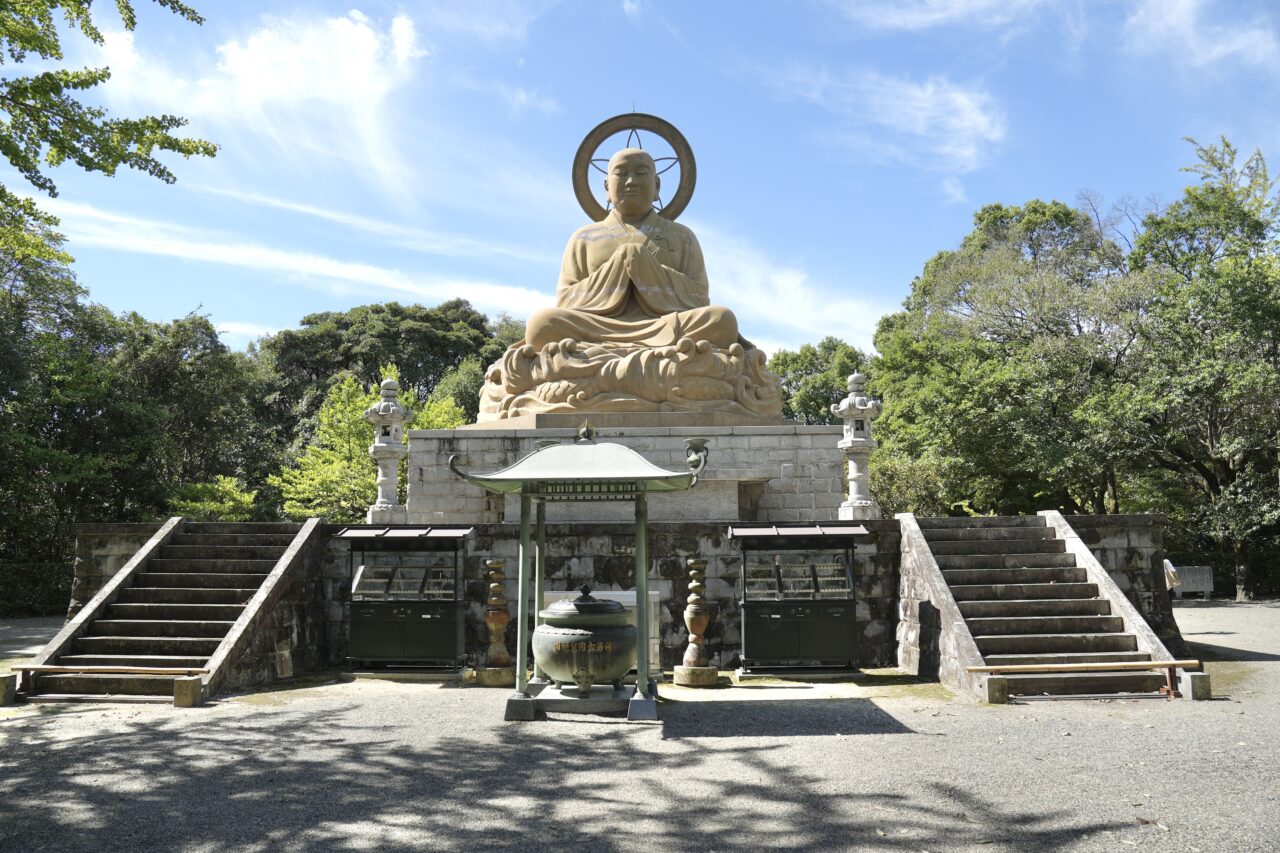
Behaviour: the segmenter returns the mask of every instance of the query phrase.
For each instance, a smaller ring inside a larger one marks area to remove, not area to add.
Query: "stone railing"
[[[924,678],[937,678],[942,684],[963,697],[980,701],[986,699],[983,675],[967,671],[970,666],[983,666],[983,659],[944,577],[912,513],[896,514],[901,530],[899,617],[897,629],[899,669]]]
[[[162,524],[128,560],[125,564],[108,579],[88,602],[82,606],[60,631],[30,663],[31,667],[47,665],[66,650],[74,639],[82,635],[91,622],[103,614],[107,606],[116,601],[121,589],[129,585],[133,577],[143,569],[154,554],[178,532],[183,521],[182,517],[172,517]]]
[[[322,585],[320,579],[318,552],[325,538],[321,520],[313,517],[305,523],[251,599],[209,660],[203,680],[203,697],[209,697],[221,690],[269,683],[320,667],[326,658]]]

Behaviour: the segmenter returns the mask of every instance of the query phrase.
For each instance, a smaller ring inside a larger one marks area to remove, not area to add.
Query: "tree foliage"
[[[64,69],[52,68],[31,75],[0,77],[0,109],[6,117],[0,124],[0,151],[23,177],[40,190],[56,197],[58,188],[43,169],[70,161],[88,171],[113,175],[120,166],[136,169],[172,184],[175,175],[155,155],[167,151],[187,156],[214,156],[217,146],[204,140],[176,136],[173,132],[187,123],[185,119],[170,115],[123,118],[110,117],[104,108],[83,104],[76,96],[110,79],[109,68]],[[21,64],[33,56],[46,65],[64,60],[60,28],[61,24],[100,45],[104,39],[93,19],[91,0],[28,0],[0,5],[0,63]],[[155,0],[161,6],[194,23],[203,21],[192,8],[176,0]],[[129,0],[115,0],[124,28],[132,31],[136,25],[136,13]],[[17,198],[5,190],[0,200],[7,209]]]
[[[1180,200],[1143,218],[1136,234],[1125,235],[1091,203],[1079,209],[1059,202],[1032,201],[1020,207],[989,205],[975,213],[974,229],[955,250],[941,252],[927,263],[902,311],[884,318],[877,331],[871,388],[884,396],[885,411],[876,428],[882,446],[873,460],[872,481],[896,508],[1011,513],[1052,507],[1085,512],[1156,510],[1233,554],[1240,596],[1252,590],[1248,550],[1280,525],[1277,453],[1280,418],[1280,266],[1275,189],[1259,152],[1245,159],[1224,139],[1217,145],[1195,145],[1199,183],[1187,188]]]
[[[344,312],[325,312],[303,316],[299,329],[283,331],[261,342],[256,353],[275,373],[277,386],[271,402],[282,415],[281,428],[301,427],[299,435],[304,441],[310,434],[314,418],[333,377],[349,371],[360,384],[375,384],[382,365],[393,364],[399,369],[403,396],[415,402],[425,401],[445,378],[462,371],[464,375],[448,380],[449,393],[473,421],[478,407],[479,387],[473,388],[476,368],[466,364],[487,365],[495,361],[512,341],[523,338],[523,325],[503,316],[494,323],[464,300],[454,299],[432,308],[394,303],[359,306]]]
[[[350,374],[345,374],[333,385],[320,406],[316,435],[297,460],[296,466],[286,468],[269,480],[279,489],[284,499],[283,508],[285,514],[293,518],[323,517],[333,522],[359,522],[376,497],[376,469],[366,453],[373,440],[373,427],[363,417],[365,410],[378,400],[377,393],[367,389]]]
[[[847,377],[863,367],[867,361],[866,355],[852,345],[831,336],[821,339],[817,345],[805,344],[796,351],[778,350],[768,362],[769,369],[780,377],[783,391],[783,416],[803,424],[831,424],[840,422],[830,411],[830,406],[847,395]]]

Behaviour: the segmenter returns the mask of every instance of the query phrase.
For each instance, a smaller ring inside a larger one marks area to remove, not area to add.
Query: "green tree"
[[[958,249],[937,254],[915,281],[904,311],[883,318],[875,340],[880,354],[871,365],[872,389],[885,397],[885,414],[876,424],[882,447],[872,462],[873,477],[883,484],[894,471],[907,472],[901,460],[930,458],[946,471],[966,471],[965,476],[936,477],[931,504],[964,507],[977,512],[1023,512],[1052,506],[1071,511],[1118,511],[1117,468],[1122,458],[1114,427],[1099,415],[1132,346],[1143,313],[1132,305],[1144,282],[1127,271],[1121,249],[1104,236],[1101,222],[1060,202],[1032,201],[1021,207],[990,205],[975,213],[975,227]]]
[[[58,188],[43,169],[70,161],[88,171],[112,175],[121,165],[142,171],[171,184],[175,176],[155,155],[166,150],[186,156],[214,156],[217,146],[202,140],[175,136],[172,132],[186,124],[185,119],[170,115],[123,118],[110,117],[105,109],[81,103],[75,96],[110,79],[109,68],[75,70],[50,68],[28,76],[7,76],[0,80],[0,110],[6,118],[0,124],[0,150],[17,171],[39,190],[56,197]],[[0,59],[19,64],[34,56],[46,65],[64,60],[59,16],[68,28],[101,45],[104,39],[91,14],[91,0],[27,0],[0,6]],[[203,23],[195,10],[177,0],[155,0],[161,6],[194,23]],[[135,9],[128,0],[114,2],[127,31],[136,27]],[[17,197],[0,186],[0,205],[12,212]]]
[[[245,489],[242,483],[233,477],[219,475],[209,482],[186,484],[178,488],[170,502],[170,512],[197,521],[213,521],[240,522],[252,520],[255,509],[256,493]]]
[[[867,358],[859,349],[837,338],[828,336],[815,345],[803,344],[798,351],[778,350],[768,362],[769,369],[780,377],[783,391],[783,413],[786,418],[806,424],[831,424],[840,422],[830,411],[829,407],[847,395],[847,377],[867,364]]]
[[[433,401],[442,401],[447,400],[455,405],[461,414],[461,423],[474,423],[477,417],[480,401],[480,396],[484,383],[484,368],[477,358],[471,357],[464,360],[461,364],[447,372],[436,385],[424,403],[429,404]]]
[[[402,391],[407,401],[424,401],[451,371],[456,371],[470,358],[485,366],[498,358],[513,334],[523,335],[522,325],[501,317],[495,325],[460,298],[432,308],[394,303],[360,306],[345,312],[326,312],[304,316],[298,330],[286,330],[261,341],[255,353],[276,376],[276,387],[269,402],[281,416],[280,429],[293,430],[302,442],[310,438],[320,402],[328,391],[331,378],[348,371],[363,384],[375,384],[383,365],[394,363],[401,372]],[[468,400],[460,399],[459,404],[469,410]]]
[[[269,479],[284,497],[284,513],[293,518],[323,517],[333,522],[359,522],[376,497],[376,469],[366,453],[373,439],[373,427],[363,417],[364,411],[378,399],[378,394],[365,389],[351,374],[344,374],[332,387],[321,404],[315,436],[299,457],[296,466],[286,468]]]
[[[1280,285],[1280,203],[1262,155],[1256,151],[1240,164],[1238,151],[1224,137],[1217,146],[1193,143],[1199,162],[1188,169],[1201,179],[1165,210],[1147,217],[1132,254],[1133,266],[1149,271],[1158,281],[1141,341],[1140,364],[1131,386],[1113,401],[1127,428],[1128,448],[1135,458],[1175,476],[1177,482],[1201,496],[1191,521],[1233,554],[1238,600],[1253,596],[1254,583],[1248,554],[1261,532],[1277,524],[1280,493],[1277,489],[1280,413]]]

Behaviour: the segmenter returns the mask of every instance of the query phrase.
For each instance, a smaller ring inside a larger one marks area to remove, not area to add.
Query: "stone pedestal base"
[[[708,438],[709,461],[694,490],[650,495],[649,521],[756,522],[776,523],[832,521],[845,496],[841,451],[835,446],[842,431],[839,426],[785,424],[740,426],[714,423],[715,418],[637,413],[629,417],[590,417],[599,442],[613,442],[632,448],[654,464],[674,471],[687,469],[685,437]],[[532,429],[480,428],[410,431],[407,524],[514,524],[519,518],[519,498],[493,495],[456,477],[448,468],[449,457],[457,453],[459,467],[466,471],[489,472],[507,467],[534,450],[540,440],[573,441],[577,430],[567,426],[547,427],[541,422],[564,416],[538,416]],[[613,502],[553,502],[547,506],[547,522],[633,523],[634,508],[629,501]]]
[[[173,682],[173,694],[174,706],[185,708],[197,707],[203,704],[205,698],[203,680],[200,676],[176,677]]]
[[[619,716],[625,714],[628,720],[658,720],[656,701],[652,698],[643,698],[637,695],[634,687],[615,688],[609,685],[593,685],[588,694],[583,697],[576,686],[562,688],[553,684],[547,684],[535,695],[527,696],[517,693],[507,699],[504,720],[509,721],[531,721],[537,719],[538,713],[572,713]]]
[[[475,685],[481,687],[515,687],[515,667],[480,667],[475,670]]]
[[[673,681],[677,686],[698,687],[716,686],[718,679],[718,671],[716,667],[694,667],[678,665],[674,667]]]
[[[368,524],[381,524],[390,525],[407,523],[407,511],[404,505],[373,505],[368,510],[366,519]]]
[[[1212,699],[1212,694],[1209,674],[1205,672],[1189,672],[1183,671],[1180,676],[1180,683],[1179,688],[1185,698],[1197,701],[1203,701]]]
[[[838,507],[838,520],[876,520],[882,518],[879,506],[873,501],[851,503],[845,502]]]

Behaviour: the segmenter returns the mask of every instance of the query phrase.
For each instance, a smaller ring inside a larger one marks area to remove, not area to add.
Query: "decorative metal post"
[[[380,386],[380,400],[364,412],[364,419],[374,426],[374,440],[368,451],[378,468],[376,502],[368,509],[367,523],[395,524],[407,522],[407,508],[398,502],[399,462],[407,453],[403,440],[403,424],[413,416],[398,400],[399,385],[395,379],[385,379]]]
[[[848,498],[839,506],[838,517],[842,520],[864,520],[881,518],[881,511],[868,487],[868,460],[877,444],[871,435],[871,423],[880,415],[882,408],[881,401],[865,396],[865,376],[859,371],[848,377],[848,396],[830,408],[832,413],[844,420],[844,436],[837,446],[844,451],[848,466]]]
[[[707,560],[690,557],[687,561],[690,576],[689,592],[683,618],[689,633],[689,644],[683,657],[683,664],[674,668],[673,680],[677,685],[694,687],[711,686],[717,684],[718,672],[716,667],[708,665],[705,647],[705,633],[712,615],[706,605],[704,580]]]
[[[484,620],[489,634],[489,643],[486,653],[486,666],[476,671],[477,683],[482,686],[500,687],[514,685],[515,671],[505,640],[506,631],[510,618],[505,590],[505,559],[486,559],[484,563],[489,583],[489,592]]]

